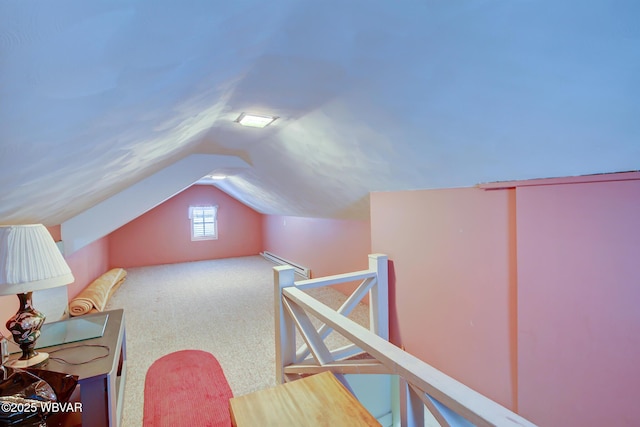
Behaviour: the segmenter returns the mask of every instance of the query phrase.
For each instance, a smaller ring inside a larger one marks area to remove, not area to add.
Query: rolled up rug
[[[91,283],[72,300],[69,305],[70,316],[78,316],[90,313],[103,311],[109,299],[118,288],[122,284],[126,277],[127,271],[121,268],[114,268],[105,273]]]

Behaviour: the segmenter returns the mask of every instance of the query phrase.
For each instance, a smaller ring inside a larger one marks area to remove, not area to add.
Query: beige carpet
[[[221,364],[234,395],[238,396],[275,385],[275,365],[273,295],[273,264],[259,256],[127,269],[127,279],[110,301],[106,309],[124,308],[125,312],[128,366],[123,419],[123,427],[142,426],[144,380],[148,368],[159,357],[172,352],[185,349],[197,349],[211,352]],[[346,297],[329,287],[308,292],[334,309],[339,307]],[[367,306],[359,305],[350,318],[365,326],[369,325]],[[334,333],[329,337],[330,349],[347,344],[341,336]]]

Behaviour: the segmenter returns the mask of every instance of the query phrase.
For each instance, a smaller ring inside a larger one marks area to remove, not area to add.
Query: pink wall
[[[632,426],[640,419],[637,386],[640,382],[640,312],[636,306],[640,299],[638,255],[640,248],[640,173],[620,177],[605,176],[608,182],[575,183],[576,179],[536,182],[512,183],[515,188],[486,191],[477,188],[386,193],[372,193],[371,201],[372,252],[389,253],[392,273],[391,324],[392,340],[417,356],[491,398],[515,410],[541,426]]]
[[[89,284],[109,269],[109,241],[108,237],[104,237],[86,246],[66,257],[67,262],[72,270],[75,280],[72,284],[68,285],[67,290],[70,300],[73,298]]]
[[[318,277],[360,270],[368,268],[368,256],[371,247],[370,232],[370,223],[366,221],[344,220],[309,218],[282,216],[264,216],[264,249],[311,269],[313,277]],[[346,292],[352,287],[344,286],[339,288]]]
[[[456,189],[378,193],[371,193],[372,252],[388,254],[391,262],[390,305],[391,341],[435,367],[508,407],[514,407],[516,389],[514,384],[515,360],[515,267],[512,255],[514,242],[511,235],[515,225],[513,215],[514,191],[486,191],[475,189]]]
[[[640,409],[638,404],[640,377],[640,180],[621,182],[609,182],[517,188],[518,278],[519,381],[520,412],[542,426],[626,426],[639,425]]]
[[[65,258],[74,276],[75,281],[67,286],[67,292],[70,300],[73,298],[90,283],[108,270],[109,263],[108,254],[109,241],[108,237],[104,237],[69,255],[65,254]],[[59,225],[51,227],[47,227],[52,236],[55,241],[61,240],[61,230]],[[15,309],[17,311],[17,302]]]
[[[127,224],[110,234],[109,255],[111,266],[124,268],[232,257],[256,255],[262,251],[262,215],[256,212],[213,186],[196,185],[189,188]],[[218,204],[218,222],[219,228],[217,240],[191,241],[190,222],[188,215],[189,205]]]

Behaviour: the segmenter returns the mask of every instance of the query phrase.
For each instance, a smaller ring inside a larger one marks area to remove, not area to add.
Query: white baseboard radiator
[[[260,254],[267,260],[279,265],[287,265],[293,267],[296,273],[306,279],[311,279],[311,270],[308,268],[295,263],[267,251],[265,251]]]

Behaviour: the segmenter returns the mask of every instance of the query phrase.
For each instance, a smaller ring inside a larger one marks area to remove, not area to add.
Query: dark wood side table
[[[73,363],[84,362],[105,355],[108,347],[108,356],[87,363],[78,365],[67,364],[51,359],[44,365],[38,368],[79,376],[78,386],[72,400],[76,399],[82,403],[82,427],[117,427],[121,425],[122,410],[126,372],[126,339],[124,313],[122,309],[109,311],[81,316],[86,319],[92,316],[108,315],[106,325],[102,337],[90,339],[44,348],[41,351],[52,353],[51,357],[60,358]],[[47,426],[58,426],[77,425],[78,414],[68,413],[58,413],[47,421]],[[96,345],[105,347],[90,347]]]

